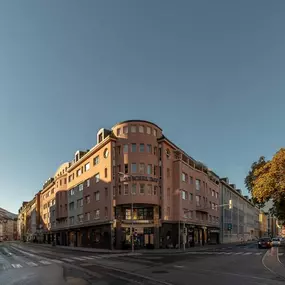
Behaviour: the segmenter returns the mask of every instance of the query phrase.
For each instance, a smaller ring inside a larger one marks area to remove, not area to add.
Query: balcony
[[[202,203],[198,204],[196,204],[196,211],[207,213],[208,213],[210,209],[206,204]]]

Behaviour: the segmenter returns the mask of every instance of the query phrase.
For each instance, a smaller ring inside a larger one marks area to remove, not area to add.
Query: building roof
[[[146,123],[154,125],[156,127],[162,131],[162,129],[156,124],[152,122],[145,120],[139,120],[133,119],[135,120],[128,120],[117,123],[112,127],[112,129],[116,127],[117,125],[125,123],[137,122],[142,123]]]

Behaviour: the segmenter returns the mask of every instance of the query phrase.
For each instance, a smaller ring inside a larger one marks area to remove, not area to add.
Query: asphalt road
[[[193,283],[201,285],[211,284],[216,285],[250,285],[255,284],[278,285],[285,284],[285,269],[282,263],[283,257],[283,248],[268,250],[259,250],[255,244],[244,246],[218,247],[205,250],[193,250],[188,252],[174,253],[142,253],[138,252],[133,255],[131,253],[107,254],[75,251],[53,247],[44,247],[36,245],[19,243],[8,243],[0,245],[0,285],[26,285],[61,285],[70,284],[74,285],[105,284],[117,285],[124,284],[142,284],[187,285]]]

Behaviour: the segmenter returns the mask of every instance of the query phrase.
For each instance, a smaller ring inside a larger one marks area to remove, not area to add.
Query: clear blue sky
[[[71,1],[57,0],[39,1],[0,1],[0,206],[16,213],[23,200],[31,200],[47,178],[52,176],[61,163],[72,159],[76,149],[91,148],[95,144],[97,130],[102,127],[109,128],[119,121],[136,118],[153,121],[163,128],[165,135],[195,158],[204,162],[221,176],[228,176],[232,182],[243,188],[243,180],[251,163],[261,155],[270,157],[284,144],[285,102],[285,16],[285,0],[243,0],[175,1],[160,0],[136,1],[131,0]]]

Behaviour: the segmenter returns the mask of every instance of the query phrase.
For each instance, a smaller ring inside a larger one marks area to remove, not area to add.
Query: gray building
[[[221,178],[220,181],[220,204],[225,206],[220,207],[221,211],[220,228],[221,231],[220,238],[221,243],[227,243],[245,241],[250,240],[258,236],[259,230],[259,211],[251,202],[247,196],[243,196],[241,190],[236,188],[235,184],[229,184],[228,178]],[[232,204],[231,208],[228,206],[230,199]]]

